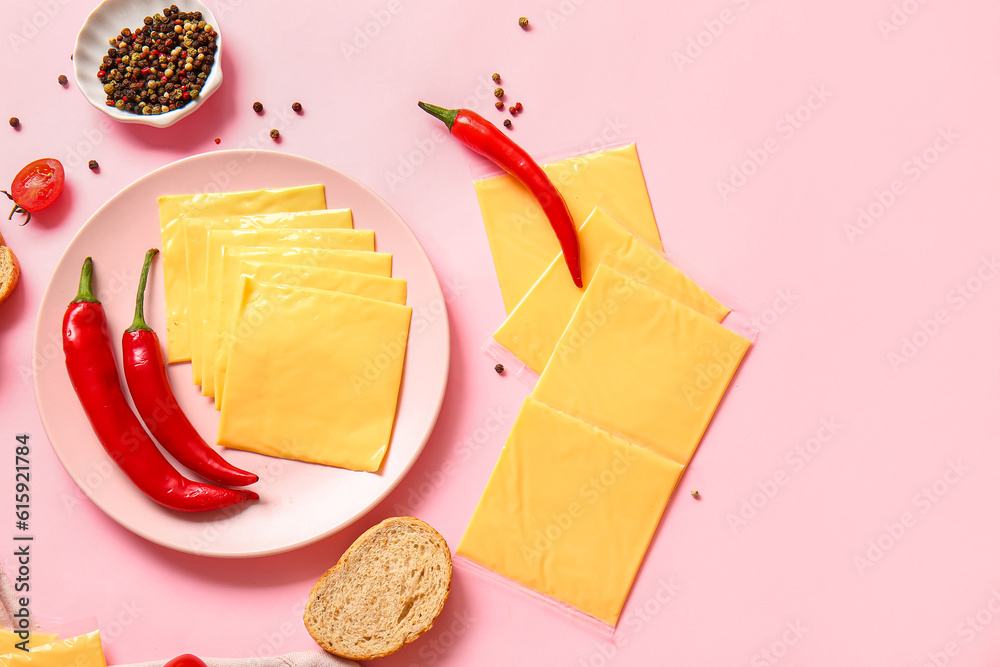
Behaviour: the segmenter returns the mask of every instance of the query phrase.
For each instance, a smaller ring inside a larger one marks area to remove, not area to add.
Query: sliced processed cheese
[[[529,398],[524,403],[458,548],[457,553],[543,594],[566,603],[609,624],[615,625],[630,587],[667,502],[684,466]]]
[[[310,266],[320,266],[386,277],[392,276],[392,254],[383,253],[307,248],[290,248],[230,246],[223,248],[223,260],[220,266],[213,267],[209,274],[209,293],[219,295],[211,307],[211,315],[216,327],[225,329],[229,324],[222,326],[222,298],[226,295],[231,295],[237,306],[241,298],[239,264],[240,260],[245,259],[264,262],[274,262]],[[216,393],[216,410],[221,409],[221,394]],[[217,353],[214,374],[221,367]],[[227,330],[218,334],[225,340]],[[216,392],[222,386],[215,381]],[[225,368],[223,360],[221,365],[224,376]]]
[[[583,280],[586,288],[600,264],[604,264],[641,283],[658,290],[718,322],[722,321],[729,310],[661,256],[656,250],[635,236],[602,209],[597,208],[580,229],[580,238]],[[584,294],[574,285],[560,254],[526,295],[493,337],[537,373],[541,373]]]
[[[324,185],[310,185],[283,189],[247,191],[243,192],[166,195],[158,199],[161,234],[161,259],[163,272],[167,321],[167,356],[170,363],[189,360],[191,342],[188,321],[188,299],[187,274],[182,219],[189,217],[198,217],[314,210],[326,208]]]
[[[300,287],[282,287],[245,279],[241,310],[233,331],[218,430],[218,445],[276,456],[363,471],[378,471],[387,450],[394,422],[411,315],[411,308],[348,294]]]
[[[12,654],[0,655],[0,667],[13,667],[17,666],[34,667],[107,667],[102,648],[99,632],[95,631],[87,634],[42,645],[28,652],[18,651]]]
[[[504,175],[474,182],[486,229],[506,311],[510,313],[559,253],[559,244],[547,218],[529,192],[511,176]],[[601,205],[620,216],[631,231],[657,249],[663,249],[635,146],[631,144],[624,147],[572,158],[546,165],[542,167],[564,198],[575,224],[580,227],[596,206]]]
[[[405,306],[407,289],[405,280],[317,266],[275,263],[261,263],[239,259],[237,271],[242,278],[249,278],[259,283],[263,282],[293,287],[306,287],[346,293]],[[215,337],[215,343],[207,353],[206,359],[211,359],[214,382],[214,393],[218,405],[221,400],[225,379],[225,367],[228,362],[228,349],[229,333],[235,325],[244,288],[237,290],[222,290],[215,311],[215,320],[209,323]]]
[[[751,342],[726,328],[657,291],[640,284],[603,265],[597,271],[533,391],[532,397],[557,409],[652,448],[686,466]]]
[[[0,655],[21,651],[16,646],[24,641],[18,633],[8,630],[0,629]],[[38,646],[56,641],[59,635],[52,633],[43,633],[31,631],[27,641],[27,647],[32,649]]]
[[[204,313],[206,298],[208,231],[213,230],[309,228],[316,229],[353,229],[352,212],[348,209],[265,214],[248,216],[239,215],[184,219],[182,223],[184,238],[188,280],[188,304],[192,314]],[[199,378],[202,365],[202,347],[204,343],[204,334],[198,338],[198,318],[192,315],[192,364],[195,378]]]
[[[222,249],[224,245],[241,246],[308,247],[347,250],[374,251],[375,245],[374,231],[368,230],[340,229],[257,229],[217,230],[208,230],[208,238],[206,246],[206,266],[218,266],[222,260]],[[208,316],[208,305],[203,298],[189,303],[190,309],[192,351],[192,371],[195,383],[202,385],[202,394],[208,396],[214,395],[214,386],[206,383],[203,350],[205,323]],[[203,294],[216,294],[206,290]]]

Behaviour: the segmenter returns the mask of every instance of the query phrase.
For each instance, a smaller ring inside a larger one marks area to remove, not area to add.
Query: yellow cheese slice
[[[225,216],[183,219],[183,224],[188,280],[189,308],[191,313],[192,353],[192,370],[197,383],[203,372],[205,333],[198,320],[206,314],[206,300],[214,297],[206,297],[208,231],[213,230],[309,228],[318,229],[350,229],[354,226],[350,209],[298,212],[288,212],[247,216]]]
[[[511,176],[504,175],[474,182],[486,229],[506,311],[509,314],[560,252],[558,241],[545,215],[529,192]],[[575,224],[580,227],[596,206],[601,205],[618,215],[635,234],[657,249],[662,249],[659,233],[649,199],[635,144],[560,161],[543,166],[545,171],[565,200]]]
[[[655,249],[636,237],[607,213],[598,207],[580,229],[583,280],[585,288],[601,263],[635,280],[667,295],[718,322],[722,321],[729,310],[659,254]],[[581,299],[584,293],[574,285],[560,254],[521,301],[493,337],[536,372],[541,373]]]
[[[412,308],[338,292],[263,284],[245,278],[242,306],[231,340],[217,441],[222,446],[274,456],[364,471],[377,471],[387,450],[394,423]]]
[[[652,448],[679,463],[687,465],[751,341],[657,291],[603,266],[599,267],[533,391],[533,397],[557,409]]]
[[[402,305],[406,303],[407,286],[405,280],[317,266],[275,263],[262,263],[239,259],[237,271],[241,277],[248,277],[259,283],[263,282],[293,287],[306,287],[346,293]],[[237,290],[221,289],[215,312],[215,321],[208,324],[214,328],[215,344],[207,353],[211,356],[216,402],[220,403],[225,382],[225,367],[228,362],[228,346],[229,334],[238,316],[241,297],[244,289]],[[226,270],[226,260],[232,257],[225,256],[222,270]],[[342,261],[342,265],[350,266],[350,262]],[[354,251],[340,251],[347,254]]]
[[[189,360],[191,343],[188,321],[188,302],[187,273],[183,229],[180,221],[187,217],[195,217],[313,210],[326,208],[324,185],[310,185],[283,189],[237,192],[166,195],[158,199],[161,234],[161,257],[164,285],[167,322],[167,356],[170,363]]]
[[[215,326],[224,329],[219,334],[223,346],[232,317],[223,318],[222,299],[234,300],[237,308],[241,297],[239,263],[243,259],[264,262],[273,262],[309,266],[320,266],[386,277],[392,276],[392,254],[383,253],[307,248],[291,248],[230,246],[223,248],[223,260],[221,266],[213,266],[209,273],[209,293],[219,295],[211,309]],[[216,410],[221,409],[221,384],[218,380],[214,381]],[[217,354],[213,375],[221,368],[224,376],[228,355],[228,348],[226,348],[227,359],[220,361]]]
[[[0,655],[10,653],[19,652],[17,645],[24,641],[17,633],[8,630],[0,629]],[[32,649],[38,646],[56,641],[58,639],[58,635],[54,633],[43,633],[31,631],[27,643],[27,648]]]
[[[669,498],[684,466],[529,398],[523,404],[480,501],[458,547],[457,553],[543,594],[566,603],[610,625],[616,624],[631,584]]]
[[[5,667],[25,666],[30,667],[107,667],[101,644],[99,632],[95,631],[88,634],[42,645],[27,652],[18,651],[10,654],[0,655],[0,666]]]
[[[254,229],[220,230],[210,229],[206,245],[206,266],[219,265],[222,260],[222,249],[224,245],[243,246],[310,247],[345,250],[374,251],[375,245],[374,231],[368,230],[340,229]],[[214,395],[214,384],[205,383],[205,368],[202,345],[205,339],[205,323],[208,316],[208,306],[204,297],[189,303],[190,312],[192,351],[192,371],[195,384],[202,385],[202,394],[208,396]],[[217,294],[206,290],[201,294]]]

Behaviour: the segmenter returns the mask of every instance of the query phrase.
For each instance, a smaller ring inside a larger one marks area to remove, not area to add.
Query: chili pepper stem
[[[85,260],[82,267],[78,293],[76,297],[71,303],[100,303],[93,291],[92,281],[93,279],[93,263],[92,258],[88,256]]]
[[[447,109],[433,105],[427,104],[422,102],[418,102],[418,106],[425,111],[445,123],[450,132],[459,112],[457,109]]]
[[[153,331],[146,323],[144,319],[144,294],[150,267],[154,256],[158,253],[157,249],[153,248],[148,250],[145,256],[136,297],[136,303],[134,317],[133,321],[130,327],[126,329],[126,333],[137,331]]]

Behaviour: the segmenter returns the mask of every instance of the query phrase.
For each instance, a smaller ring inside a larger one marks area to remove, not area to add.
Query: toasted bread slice
[[[11,249],[5,245],[2,235],[0,235],[0,303],[3,303],[11,294],[18,282],[20,271],[19,265],[16,257]]]
[[[305,626],[312,637],[326,651],[345,658],[367,660],[389,655],[430,629],[443,608],[449,593],[452,573],[451,553],[443,537],[424,521],[410,517],[388,518],[366,531],[345,552],[336,565],[326,572],[312,588],[304,613]]]

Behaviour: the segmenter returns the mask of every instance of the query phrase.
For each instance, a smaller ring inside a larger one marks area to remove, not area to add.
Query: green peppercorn
[[[502,87],[497,87],[494,91],[494,96],[497,98],[502,98],[504,94],[504,91]]]
[[[491,77],[494,82],[499,84],[501,82],[501,78],[499,74],[499,73],[494,72]]]
[[[522,16],[518,20],[518,25],[523,29],[527,29],[528,25],[529,25],[529,21],[527,17]]]

